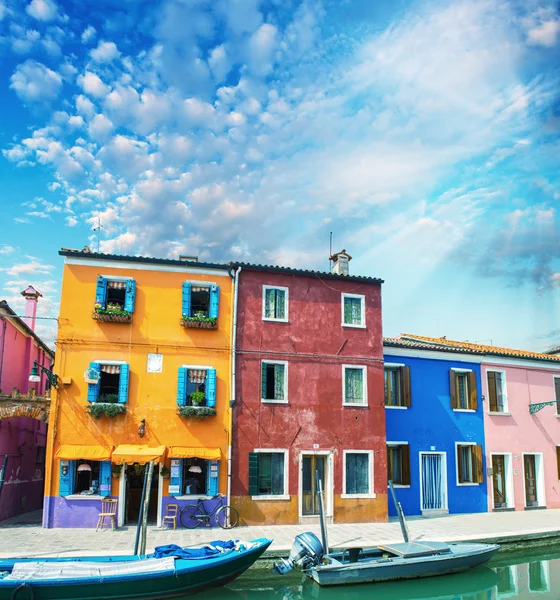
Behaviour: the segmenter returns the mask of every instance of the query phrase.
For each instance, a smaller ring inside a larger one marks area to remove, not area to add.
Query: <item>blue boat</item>
[[[220,549],[216,545],[203,552],[188,548],[173,553],[172,549],[159,559],[159,554],[95,557],[20,559],[0,560],[0,600],[99,600],[108,598],[117,599],[164,599],[177,597],[224,585],[245,572],[270,546],[272,540],[261,538],[246,543],[238,542],[231,544],[225,543]],[[208,555],[200,558],[200,553]]]

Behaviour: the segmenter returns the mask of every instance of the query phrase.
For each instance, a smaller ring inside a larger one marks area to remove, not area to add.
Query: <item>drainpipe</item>
[[[238,267],[233,276],[232,269],[229,269],[229,275],[233,278],[234,292],[233,312],[232,321],[232,358],[231,381],[231,393],[229,419],[229,430],[228,463],[227,486],[227,503],[230,504],[231,494],[232,464],[232,448],[233,426],[233,410],[236,399],[236,348],[237,326],[238,287],[238,279],[242,268]]]

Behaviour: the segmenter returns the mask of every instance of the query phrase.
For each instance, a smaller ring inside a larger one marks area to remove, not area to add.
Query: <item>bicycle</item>
[[[183,507],[180,512],[180,521],[184,528],[193,529],[198,527],[203,523],[208,527],[211,523],[211,519],[214,515],[216,523],[223,529],[230,529],[238,525],[239,519],[238,511],[234,507],[224,504],[224,494],[219,494],[211,499],[214,500],[218,498],[221,499],[210,512],[206,509],[203,499],[198,499],[196,504],[188,504]]]

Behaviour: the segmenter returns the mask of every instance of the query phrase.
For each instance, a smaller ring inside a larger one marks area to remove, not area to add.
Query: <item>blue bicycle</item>
[[[180,512],[180,521],[184,528],[195,529],[204,523],[208,528],[211,523],[211,518],[214,517],[217,524],[224,529],[230,529],[238,525],[239,519],[238,511],[233,507],[225,504],[224,497],[221,493],[211,499],[214,500],[219,499],[219,501],[210,512],[206,509],[203,498],[198,499],[196,504],[188,504],[183,507]]]

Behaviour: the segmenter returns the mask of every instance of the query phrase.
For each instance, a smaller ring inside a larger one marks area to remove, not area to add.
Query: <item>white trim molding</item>
[[[525,508],[531,508],[526,505],[527,499],[526,484],[525,469],[525,464],[524,457],[527,455],[531,455],[535,457],[535,480],[537,507],[546,507],[545,483],[544,476],[544,469],[543,452],[521,452],[522,462],[523,484],[523,490],[524,496],[523,500]]]
[[[480,483],[474,482],[459,482],[459,475],[458,452],[458,446],[477,446],[477,442],[455,442],[455,475],[456,485],[459,487],[470,487],[482,485]],[[475,474],[472,465],[472,458],[471,460],[471,466],[472,472],[471,474],[473,478]],[[468,412],[475,412],[474,410]]]
[[[362,365],[342,364],[342,402],[343,406],[352,407],[368,407],[368,399],[367,376],[367,366]],[[364,402],[360,403],[346,401],[346,369],[361,369],[363,373],[363,392]]]
[[[506,489],[505,488],[506,496],[506,508],[514,508],[515,506],[514,486],[513,475],[513,456],[511,452],[501,452],[498,451],[489,453],[490,461],[489,467],[493,469],[492,456],[503,456],[504,460],[504,470]],[[493,480],[494,472],[491,477],[488,478],[488,488],[492,501],[491,503],[492,509],[496,509],[495,504]]]
[[[252,452],[265,454],[280,453],[284,454],[284,471],[283,475],[284,493],[280,495],[275,495],[271,494],[267,495],[259,495],[251,496],[251,499],[257,501],[267,501],[290,500],[289,487],[289,449],[269,448],[255,448]]]
[[[366,328],[365,301],[365,295],[345,293],[341,293],[341,319],[342,327],[357,328]],[[346,298],[356,298],[361,300],[361,324],[353,324],[345,323],[344,316],[344,302]]]
[[[287,323],[289,320],[289,289],[288,287],[269,285],[262,285],[262,321],[278,322]],[[280,318],[266,317],[265,313],[266,309],[266,291],[267,289],[279,290],[285,292],[285,299],[284,303],[285,309],[285,318]]]
[[[261,393],[261,402],[267,404],[289,404],[288,393],[288,361],[273,360],[267,359],[262,359],[261,362],[260,381],[259,385]],[[264,364],[279,365],[284,365],[284,399],[281,400],[277,399],[268,399],[262,398],[262,370]]]
[[[311,517],[316,518],[316,515],[302,515],[303,489],[303,483],[302,479],[303,471],[303,457],[308,456],[317,455],[326,457],[325,476],[325,487],[324,491],[326,500],[325,503],[325,515],[328,519],[332,519],[334,515],[334,481],[333,450],[300,450],[298,462],[298,517],[300,523],[305,522],[306,518]]]
[[[362,498],[374,498],[377,496],[374,492],[374,450],[357,450],[349,449],[347,450],[343,450],[343,467],[342,476],[343,480],[341,498],[345,499]],[[348,454],[364,454],[368,456],[368,492],[364,494],[352,494],[346,493],[346,458]]]
[[[99,359],[95,359],[91,362],[101,363],[99,364],[106,365],[124,365],[129,364],[125,361],[121,360],[109,360]]]
[[[509,410],[507,390],[506,372],[504,369],[494,368],[486,368],[485,371],[486,376],[485,378],[486,396],[488,403],[488,411],[487,411],[489,415],[510,415]],[[488,374],[491,372],[496,373],[500,373],[501,377],[501,381],[503,405],[503,410],[499,411],[490,411],[490,399],[488,379]]]

